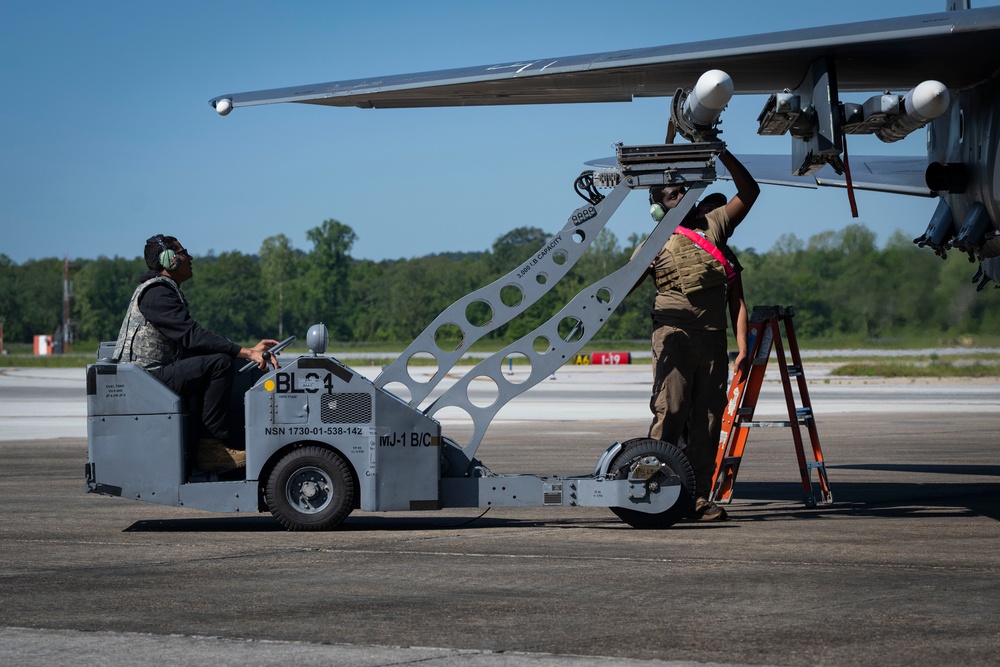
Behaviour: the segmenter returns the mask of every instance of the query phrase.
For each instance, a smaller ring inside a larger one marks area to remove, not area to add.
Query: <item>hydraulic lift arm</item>
[[[478,364],[423,411],[430,417],[446,407],[457,407],[470,415],[474,425],[473,437],[461,448],[465,460],[450,461],[450,469],[464,471],[473,465],[475,453],[493,417],[510,400],[548,377],[581,349],[599,330],[646,271],[660,250],[715,176],[714,159],[723,146],[719,141],[707,144],[619,147],[619,168],[615,173],[601,175],[604,182],[609,184],[618,181],[610,195],[602,202],[597,216],[592,221],[597,230],[601,229],[631,189],[664,184],[686,184],[691,188],[687,196],[658,223],[636,255],[624,266],[581,291],[554,316],[533,331]],[[499,389],[496,399],[486,407],[475,405],[469,397],[470,383],[483,378],[491,379]],[[514,384],[503,374],[503,361],[512,354],[521,355],[531,363],[529,378]],[[448,311],[460,310],[477,299],[477,291],[455,303]],[[531,263],[522,266],[523,277],[537,275]],[[492,285],[489,289],[516,275],[516,271]],[[571,256],[574,264],[582,252]],[[429,336],[434,324],[421,337]],[[424,339],[424,348],[434,341]]]
[[[374,381],[378,389],[394,383],[404,385],[409,394],[407,401],[413,407],[419,406],[477,340],[521,314],[553,288],[578,261],[624,200],[630,190],[666,184],[704,185],[716,179],[714,158],[726,146],[721,141],[702,143],[617,147],[618,167],[595,175],[598,186],[615,187],[610,194],[577,209],[571,214],[563,228],[527,260],[494,282],[463,297],[444,310]],[[430,356],[438,367],[429,380],[415,378],[410,361],[419,355]],[[476,308],[490,313],[488,317],[469,317]],[[683,216],[674,215],[672,230]],[[628,294],[629,286],[619,293],[619,300]],[[460,342],[450,344],[458,331]]]
[[[391,383],[402,383],[410,393],[409,404],[416,408],[477,340],[519,315],[553,288],[580,258],[602,229],[628,193],[628,188],[620,187],[598,204],[588,204],[575,210],[561,231],[550,239],[533,256],[504,276],[458,300],[442,312],[406,349],[394,362],[385,368],[375,381],[375,386],[381,388]],[[437,369],[429,380],[416,380],[411,371],[410,360],[418,354],[430,355],[437,363]],[[491,315],[485,323],[470,322],[470,307],[486,308]],[[443,345],[446,332],[461,331],[461,341],[456,345]]]

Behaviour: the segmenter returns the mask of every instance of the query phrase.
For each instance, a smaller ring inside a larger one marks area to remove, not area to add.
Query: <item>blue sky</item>
[[[581,202],[571,189],[586,160],[611,154],[613,142],[646,143],[663,140],[669,100],[659,99],[620,104],[401,110],[365,110],[283,105],[242,108],[222,119],[206,103],[214,95],[290,85],[613,50],[943,10],[946,0],[864,1],[801,4],[773,1],[634,1],[376,2],[41,2],[5,0],[0,8],[0,251],[17,262],[46,257],[138,256],[145,239],[156,232],[176,235],[193,253],[257,252],[264,238],[284,232],[296,247],[309,250],[305,232],[331,217],[352,227],[359,236],[351,255],[375,260],[488,249],[499,235],[526,224],[554,233]],[[846,194],[767,187],[752,215],[740,229],[733,245],[767,250],[785,232],[803,238],[852,223]],[[859,192],[860,219],[885,241],[896,228],[913,238],[924,231],[935,201]],[[734,153],[788,153],[790,138],[756,136],[756,119],[763,97],[737,97],[725,113],[723,138]],[[650,228],[645,197],[634,192],[608,225],[621,240]],[[923,131],[894,146],[852,136],[851,153],[924,154]]]

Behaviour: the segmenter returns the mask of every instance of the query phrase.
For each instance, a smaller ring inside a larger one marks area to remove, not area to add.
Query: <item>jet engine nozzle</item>
[[[717,69],[708,71],[701,75],[693,88],[688,91],[678,90],[673,99],[671,110],[671,117],[678,132],[686,139],[693,142],[714,140],[720,132],[717,128],[720,116],[734,94],[734,85],[732,79],[726,72]]]
[[[964,163],[953,163],[943,164],[939,162],[934,162],[929,164],[925,172],[925,180],[929,189],[935,192],[949,192],[955,194],[960,194],[964,193],[970,180],[969,170]]]
[[[942,115],[949,107],[951,102],[949,89],[942,83],[931,79],[919,84],[904,95],[901,104],[901,113],[893,118],[876,131],[876,136],[884,142],[890,143],[903,139],[914,131],[923,127],[932,120]]]

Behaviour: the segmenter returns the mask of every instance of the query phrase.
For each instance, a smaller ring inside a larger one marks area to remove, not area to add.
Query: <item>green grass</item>
[[[808,362],[845,362],[832,372],[832,376],[878,377],[1000,377],[1000,352],[985,352],[965,354],[912,354],[896,357],[890,360],[876,356],[842,356],[837,350],[814,346],[813,341],[799,341],[803,350],[825,349],[823,355],[809,357]],[[74,345],[72,354],[41,356],[34,356],[30,344],[7,344],[4,356],[0,354],[0,367],[45,368],[82,368],[95,360],[97,342],[79,342]],[[392,363],[408,343],[347,343],[333,342],[327,352],[335,357],[349,353],[367,353],[373,355],[367,359],[352,358],[345,361],[354,366],[383,366]],[[644,340],[624,341],[592,341],[583,348],[583,354],[599,351],[649,352],[649,342]],[[480,353],[496,352],[507,345],[501,341],[480,341],[471,348]],[[991,347],[992,340],[978,338],[974,340],[947,341],[947,347],[961,347],[958,343],[980,347]],[[306,353],[304,341],[297,341],[287,348],[288,353]],[[482,358],[466,357],[459,361],[459,365],[467,366],[479,363]],[[434,365],[434,360],[417,358],[410,362],[416,365]],[[932,348],[937,346],[926,340],[914,342],[916,347]],[[866,346],[871,349],[882,349],[882,346]],[[910,349],[908,345],[892,349]],[[999,338],[993,346],[1000,347]],[[515,357],[515,366],[520,361]]]
[[[942,361],[932,361],[928,363],[908,363],[901,361],[889,362],[861,362],[845,364],[832,370],[830,376],[901,378],[926,378],[931,377],[940,378],[963,377],[1000,377],[1000,364],[975,362],[971,364],[961,364]]]
[[[934,348],[1000,348],[1000,334],[969,334],[957,331],[933,331],[922,333],[901,333],[897,335],[873,338],[865,335],[840,333],[829,336],[805,336],[798,331],[798,340],[802,349],[835,351],[839,349],[889,349],[896,350]]]
[[[898,363],[905,364],[943,362],[945,363],[979,361],[987,363],[1000,363],[1000,352],[981,352],[965,354],[960,353],[950,354],[904,354],[893,356],[891,360],[887,360],[885,356],[852,354],[848,356],[838,353],[834,350],[816,355],[814,351],[810,350],[813,354],[806,361],[833,363],[839,362],[848,363]]]

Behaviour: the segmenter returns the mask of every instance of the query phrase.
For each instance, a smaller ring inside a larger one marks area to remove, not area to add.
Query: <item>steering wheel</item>
[[[296,340],[297,337],[293,335],[283,340],[262,354],[265,362],[269,362],[271,357],[279,352],[292,342]],[[241,374],[252,368],[257,367],[257,363],[251,360],[237,372]]]

